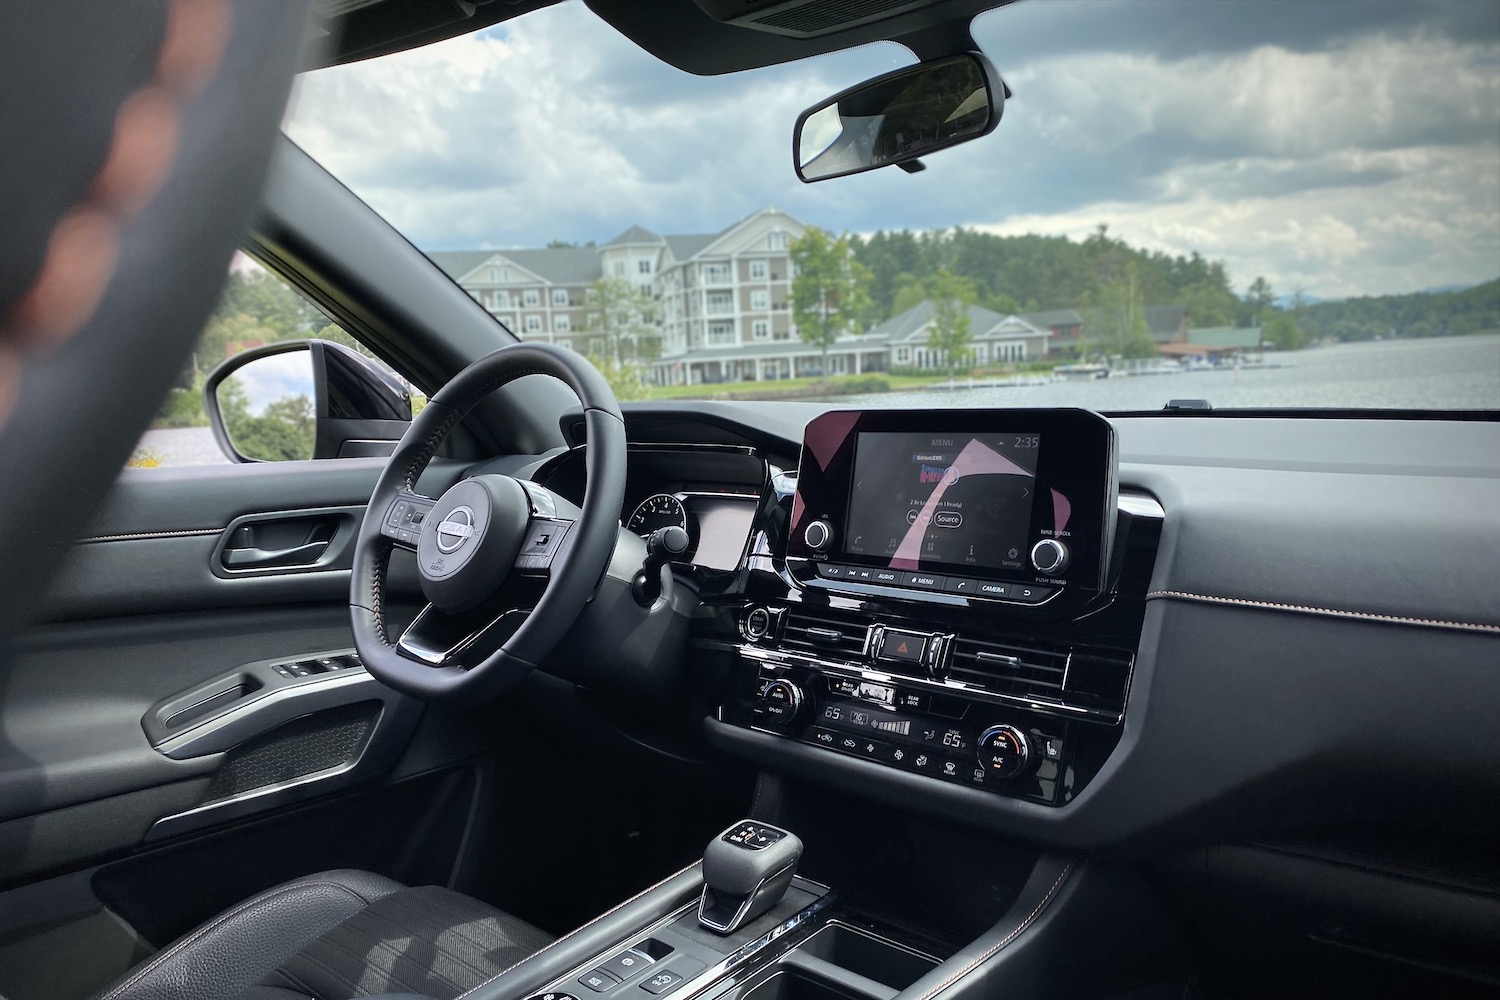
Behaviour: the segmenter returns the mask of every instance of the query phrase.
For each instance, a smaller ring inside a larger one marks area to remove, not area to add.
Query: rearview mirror
[[[808,183],[896,164],[910,171],[921,170],[916,158],[986,135],[996,127],[1002,115],[1006,89],[992,65],[980,53],[972,52],[923,63],[882,75],[843,92],[801,113],[793,135],[794,164],[799,178]]]
[[[205,407],[220,449],[234,462],[263,462],[345,457],[383,457],[391,454],[412,420],[411,397],[405,385],[370,359],[331,340],[277,342],[236,355],[217,367],[205,381]]]

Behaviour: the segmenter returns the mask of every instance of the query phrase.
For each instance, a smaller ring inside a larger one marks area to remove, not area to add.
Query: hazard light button
[[[928,637],[922,634],[898,630],[885,629],[878,653],[879,659],[893,662],[919,664],[924,662]]]

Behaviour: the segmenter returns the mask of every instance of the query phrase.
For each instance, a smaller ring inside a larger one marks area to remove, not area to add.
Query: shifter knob
[[[711,841],[704,853],[702,865],[705,883],[698,913],[699,923],[716,933],[726,936],[778,904],[792,880],[802,853],[802,842],[790,832],[749,819],[736,823]]]

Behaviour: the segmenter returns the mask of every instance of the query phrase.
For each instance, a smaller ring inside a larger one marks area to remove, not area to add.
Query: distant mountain
[[[1273,304],[1280,309],[1290,309],[1298,304],[1298,297],[1294,295],[1282,295],[1273,299]],[[1320,303],[1342,301],[1337,298],[1325,298],[1304,293],[1301,297],[1301,305],[1308,306]]]
[[[1462,292],[1478,286],[1485,283],[1477,282],[1463,282],[1431,287],[1420,290],[1417,294],[1438,294],[1452,292]]]

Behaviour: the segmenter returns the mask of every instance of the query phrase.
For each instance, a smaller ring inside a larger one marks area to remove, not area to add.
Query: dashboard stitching
[[[1047,907],[1073,869],[1074,863],[1069,861],[1056,880],[1036,906],[1026,917],[1001,940],[967,965],[935,988],[925,994],[920,1000],[930,1000],[943,992],[986,962],[1028,928],[1042,911]]]
[[[458,1000],[463,1000],[484,987],[490,985],[521,965],[547,952],[598,923],[639,899],[699,866],[702,862],[693,863],[657,882],[602,914],[512,965],[484,982],[477,985],[459,996]]]
[[[84,537],[77,540],[77,544],[99,543],[121,541],[160,539],[179,537],[189,537],[215,535],[222,531],[222,528],[205,528],[203,529],[190,529],[154,532],[129,533]]]
[[[1153,591],[1146,594],[1147,599],[1177,599],[1215,604],[1220,604],[1380,622],[1395,624],[1500,634],[1500,625],[1421,618],[1263,601],[1243,598],[1234,598],[1177,591]]]

